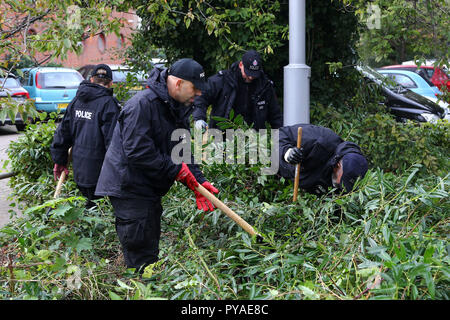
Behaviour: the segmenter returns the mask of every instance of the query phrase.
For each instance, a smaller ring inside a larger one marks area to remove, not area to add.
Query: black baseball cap
[[[113,77],[111,68],[108,65],[104,64],[100,64],[96,65],[91,76],[95,76],[101,78],[112,80]]]
[[[207,89],[206,79],[205,74],[203,68],[199,63],[192,59],[188,58],[183,58],[178,60],[169,67],[168,71],[168,75],[170,75],[192,82],[196,88],[202,91]]]
[[[342,177],[342,181],[347,192],[350,192],[353,188],[354,184],[358,177],[363,178],[368,170],[368,164],[366,159],[363,155],[356,153],[348,153],[343,156],[342,161],[343,173]]]
[[[260,55],[257,51],[253,50],[249,50],[243,55],[242,60],[244,68],[245,74],[252,77],[257,78],[261,75],[262,69],[262,60]]]

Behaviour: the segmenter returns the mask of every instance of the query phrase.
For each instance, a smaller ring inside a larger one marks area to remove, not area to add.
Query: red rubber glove
[[[65,172],[66,176],[69,174],[69,171],[67,167],[63,165],[57,164],[55,163],[53,171],[54,175],[54,179],[55,181],[59,180],[60,177],[63,171]]]
[[[215,207],[214,206],[210,201],[199,192],[195,189],[194,192],[196,199],[198,209],[203,209],[206,213],[208,210],[213,211]],[[215,194],[219,193],[219,190],[212,185],[207,181],[206,181],[201,185],[210,192],[214,194],[215,192]]]
[[[192,173],[187,165],[183,162],[182,165],[181,169],[174,180],[179,181],[184,184],[190,189],[194,191],[195,191],[195,189],[198,185],[198,183],[195,177]]]

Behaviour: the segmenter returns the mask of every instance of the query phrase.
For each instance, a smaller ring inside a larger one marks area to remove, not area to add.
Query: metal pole
[[[306,54],[305,44],[306,33],[305,4],[305,0],[289,0],[289,65],[284,67],[284,125],[293,125],[299,123],[310,123],[310,67],[306,65]]]

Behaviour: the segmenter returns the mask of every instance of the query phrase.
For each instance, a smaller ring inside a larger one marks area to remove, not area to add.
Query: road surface
[[[5,173],[10,171],[8,167],[5,170],[3,167],[3,161],[9,158],[6,151],[11,141],[15,141],[20,136],[15,127],[15,126],[6,125],[4,126],[0,126],[0,173]],[[0,228],[7,224],[10,220],[10,214],[9,210],[14,210],[19,217],[22,213],[17,208],[13,208],[9,206],[12,201],[7,199],[9,195],[11,190],[7,185],[9,178],[0,180]]]

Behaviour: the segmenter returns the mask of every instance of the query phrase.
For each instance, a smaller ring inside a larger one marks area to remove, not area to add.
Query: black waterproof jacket
[[[215,75],[208,79],[208,90],[200,96],[195,98],[193,116],[194,120],[206,120],[207,107],[212,104],[211,117],[209,124],[209,128],[217,128],[217,122],[212,118],[215,116],[229,118],[230,111],[235,108],[237,89],[240,82],[238,77],[242,77],[239,67],[239,62],[234,62],[229,69],[220,71]],[[272,82],[263,72],[262,76],[254,80],[256,87],[252,96],[249,100],[248,105],[251,109],[251,123],[248,125],[254,124],[253,128],[257,130],[266,128],[266,121],[270,124],[272,129],[276,129],[282,126],[283,122],[283,118],[281,110],[278,104]]]
[[[280,160],[278,173],[282,176],[289,179],[294,180],[295,176],[295,165],[288,164],[284,159],[284,155],[288,149],[297,146],[297,137],[298,127],[302,126],[302,134],[301,147],[303,148],[304,160],[301,165],[300,172],[299,187],[312,194],[322,194],[326,192],[329,187],[332,187],[332,174],[333,168],[342,157],[348,153],[362,153],[358,145],[352,142],[345,141],[330,129],[324,127],[308,124],[295,124],[297,125],[281,127],[279,133],[279,154]]]
[[[85,80],[81,82],[75,97],[69,105],[61,122],[55,132],[52,144],[50,149],[53,161],[58,164],[66,165],[68,161],[68,149],[72,146],[72,157],[74,180],[79,186],[86,187],[95,187],[99,176],[105,154],[111,140],[113,132],[120,110],[117,100],[113,96],[113,90]]]
[[[181,141],[171,141],[172,132],[178,128],[189,129],[189,118],[192,108],[178,103],[169,96],[166,83],[167,75],[167,69],[161,70],[155,68],[151,73],[147,82],[148,88],[139,92],[126,102],[120,114],[119,119],[112,138],[111,144],[105,157],[95,194],[102,196],[106,195],[121,198],[148,199],[158,199],[168,192],[181,168],[181,164],[175,164],[171,158],[172,149]],[[193,164],[187,164],[199,183],[206,181],[197,165]]]

